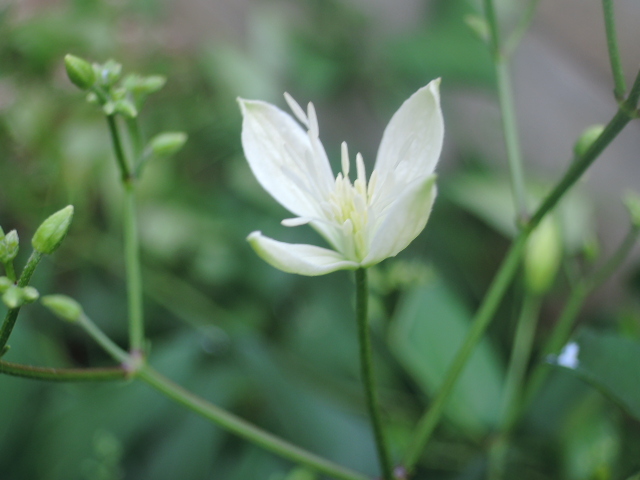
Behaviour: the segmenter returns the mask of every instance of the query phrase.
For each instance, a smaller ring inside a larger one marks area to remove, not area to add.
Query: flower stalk
[[[380,466],[384,480],[394,480],[393,469],[384,435],[378,401],[376,393],[376,384],[373,369],[373,360],[371,339],[368,315],[368,291],[367,270],[362,268],[355,271],[356,285],[356,317],[358,328],[358,335],[361,373],[367,408],[373,430]]]

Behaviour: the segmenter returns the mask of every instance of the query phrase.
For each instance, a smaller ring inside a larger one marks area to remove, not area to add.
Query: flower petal
[[[420,89],[407,99],[393,116],[384,132],[378,152],[375,167],[381,179],[389,175],[394,171],[407,181],[413,180],[418,176],[427,176],[433,173],[439,158],[443,144],[444,126],[440,103],[439,89],[440,79],[436,79]]]
[[[343,256],[335,251],[311,245],[301,244],[291,244],[277,241],[263,235],[258,230],[250,234],[247,238],[252,247],[261,258],[271,265],[285,272],[309,276],[314,276],[326,274],[339,270],[354,270],[360,267],[358,263],[346,260]]]
[[[436,175],[432,175],[426,178],[417,180],[408,186],[387,209],[372,233],[368,253],[361,263],[362,267],[368,267],[378,263],[387,258],[395,256],[413,241],[425,227],[430,215],[437,192],[435,184]]]
[[[253,173],[262,187],[282,205],[293,213],[301,217],[318,217],[318,204],[326,198],[327,190],[333,183],[332,172],[322,145],[318,139],[310,140],[309,136],[291,116],[267,102],[239,99],[243,116],[242,141],[244,152]]]

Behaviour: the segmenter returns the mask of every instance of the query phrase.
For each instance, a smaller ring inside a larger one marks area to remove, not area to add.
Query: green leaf
[[[571,371],[607,396],[633,417],[640,419],[640,353],[640,343],[611,333],[598,333],[584,328],[577,336],[575,341],[567,345],[555,363]],[[573,362],[567,360],[567,353],[574,350]]]
[[[471,316],[460,300],[439,280],[408,291],[401,300],[390,333],[390,345],[397,359],[427,396],[432,396],[438,391],[450,364],[467,334]],[[446,413],[450,420],[474,437],[484,433],[498,423],[503,381],[503,372],[489,343],[483,340],[476,348],[450,398]]]

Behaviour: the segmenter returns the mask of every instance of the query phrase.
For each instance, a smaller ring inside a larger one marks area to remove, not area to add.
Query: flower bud
[[[51,254],[58,248],[66,235],[68,231],[73,217],[74,207],[70,205],[48,217],[39,227],[32,238],[32,245],[35,250],[44,254]]]
[[[561,261],[562,249],[562,243],[557,225],[551,217],[549,217],[541,222],[537,229],[532,233],[528,243],[524,259],[525,275],[525,285],[530,292],[536,294],[543,294],[551,287],[555,279]]]
[[[640,196],[636,193],[632,191],[627,191],[623,200],[627,208],[628,212],[630,216],[631,222],[634,228],[640,228]]]
[[[60,319],[71,322],[75,322],[79,320],[83,313],[83,310],[79,303],[70,297],[63,295],[47,295],[41,299],[41,303]]]
[[[187,140],[187,135],[183,132],[165,132],[155,136],[149,143],[149,147],[154,155],[161,157],[167,157],[173,155],[183,147]]]
[[[40,295],[38,291],[38,290],[31,286],[27,286],[22,288],[22,292],[24,301],[24,303],[32,303],[36,301],[39,297]]]
[[[585,154],[590,147],[594,143],[604,130],[604,125],[594,125],[585,129],[577,141],[574,146],[574,153],[576,157],[580,157]]]
[[[19,249],[19,240],[18,235],[16,230],[12,230],[7,234],[0,241],[0,262],[6,263],[11,261],[17,256]]]
[[[126,117],[133,118],[137,117],[138,112],[134,104],[129,99],[123,98],[125,99],[118,100],[114,103],[113,108],[113,112],[121,114]]]
[[[96,79],[96,75],[92,65],[83,59],[68,53],[64,58],[67,74],[72,83],[82,90],[87,90],[95,84]]]
[[[5,276],[1,276],[0,279],[0,294],[2,294],[8,289],[15,284],[13,283],[9,278]]]
[[[125,78],[123,84],[126,89],[135,95],[148,95],[162,89],[166,82],[165,76],[155,75],[145,77],[135,74],[131,74]]]
[[[94,65],[94,71],[96,72],[99,81],[102,86],[109,87],[113,86],[120,78],[122,69],[122,65],[118,63],[113,60],[108,60],[107,62],[101,65]]]
[[[14,309],[19,307],[25,303],[24,295],[22,289],[16,285],[12,285],[3,293],[2,298],[3,303],[10,309]]]

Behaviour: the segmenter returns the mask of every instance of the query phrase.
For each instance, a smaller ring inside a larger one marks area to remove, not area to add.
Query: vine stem
[[[128,296],[129,330],[130,348],[132,352],[143,352],[145,339],[144,334],[143,294],[141,268],[139,253],[139,243],[137,223],[135,186],[132,180],[124,183],[124,210],[123,219],[126,280]]]
[[[607,38],[607,44],[610,62],[614,83],[614,95],[617,100],[623,100],[626,89],[626,85],[619,50],[616,30],[614,9],[612,0],[602,0],[606,36]]]
[[[143,292],[141,270],[139,254],[139,242],[137,225],[136,202],[136,195],[135,188],[137,180],[132,172],[131,162],[127,161],[115,115],[107,115],[107,121],[115,155],[120,171],[124,193],[123,224],[125,259],[126,278],[128,302],[128,319],[130,350],[140,355],[144,350],[145,335],[144,329]]]
[[[301,464],[317,472],[331,477],[337,480],[371,480],[364,475],[353,471],[305,450],[270,433],[265,431],[250,423],[190,392],[162,375],[146,363],[143,358],[127,352],[114,343],[88,316],[82,315],[78,323],[104,350],[116,360],[121,363],[128,376],[141,380],[175,402],[198,414],[224,429],[290,461]]]
[[[503,133],[510,175],[510,181],[517,213],[517,220],[519,225],[523,224],[528,217],[528,210],[521,150],[518,134],[518,130],[514,104],[513,92],[510,75],[508,57],[502,50],[500,39],[500,33],[495,11],[493,0],[484,0],[484,8],[486,21],[489,28],[489,44],[495,68]]]
[[[85,369],[41,367],[28,365],[24,365],[5,361],[0,361],[0,373],[18,377],[47,381],[66,382],[85,382],[106,381],[123,380],[127,378],[128,372],[121,367],[107,368],[95,368]]]
[[[394,480],[393,470],[384,436],[378,402],[376,396],[375,379],[373,369],[373,362],[371,338],[369,330],[368,309],[368,291],[367,272],[363,267],[355,271],[356,283],[356,317],[358,328],[358,335],[361,373],[367,408],[373,429],[380,466],[384,480]]]
[[[532,217],[523,227],[514,240],[475,316],[468,334],[451,364],[440,389],[434,398],[430,407],[420,419],[404,459],[405,469],[412,471],[441,417],[446,403],[473,350],[493,318],[499,304],[513,278],[522,258],[528,238],[545,216],[549,213],[603,151],[635,116],[640,92],[640,70],[626,100],[620,104],[617,112],[600,135],[582,155],[574,159],[561,179],[545,198]]]
[[[4,353],[7,343],[15,325],[18,315],[20,311],[20,307],[8,310],[0,330],[0,352]],[[21,274],[17,285],[20,287],[24,287],[28,285],[36,268],[43,256],[41,252],[34,250],[31,254]]]

